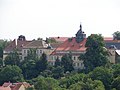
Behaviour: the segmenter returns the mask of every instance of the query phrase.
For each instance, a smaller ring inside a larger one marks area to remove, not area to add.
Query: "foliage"
[[[0,58],[3,58],[3,51],[7,45],[8,45],[10,41],[4,40],[0,40]]]
[[[92,70],[96,67],[101,66],[105,66],[108,62],[108,54],[106,50],[107,49],[102,48],[105,46],[103,39],[104,38],[100,35],[95,34],[93,35],[92,35],[87,38],[86,45],[85,45],[87,48],[86,53],[79,56],[81,57],[78,57],[84,61],[84,64],[86,72],[88,72]]]
[[[120,75],[120,64],[117,64],[112,66],[113,72],[113,77],[116,78]]]
[[[113,33],[114,40],[120,40],[120,31],[117,31]]]
[[[23,74],[26,80],[27,79],[31,79],[37,77],[38,75],[39,74],[37,69],[36,68],[36,63],[38,60],[38,55],[36,53],[36,49],[29,49],[29,51],[25,59],[25,60],[22,61],[20,66],[23,72]],[[33,72],[34,72],[34,73],[33,74]]]
[[[36,63],[35,60],[24,60],[21,64],[21,68],[23,72],[23,74],[25,79],[30,79],[34,78],[38,76],[38,72],[36,68],[34,67],[36,67]],[[33,74],[33,72],[34,72],[34,73]]]
[[[102,67],[99,67],[95,68],[91,73],[90,71],[89,75],[92,80],[98,80],[102,81],[105,86],[106,90],[110,90],[111,86],[112,79],[112,75],[110,69],[109,69]]]
[[[119,90],[120,88],[120,76],[116,78],[115,78],[112,83],[112,88],[116,88],[114,89]]]
[[[15,65],[19,66],[20,62],[19,54],[18,54],[17,50],[13,50],[15,51],[9,53],[9,54],[5,59],[4,61],[5,65]]]
[[[57,59],[55,61],[55,67],[60,66],[61,66],[61,62],[59,58],[57,56]]]
[[[87,79],[87,81],[86,82],[82,82],[82,81],[71,85],[69,88],[69,90],[105,90],[103,83],[101,81],[97,80],[92,81],[91,79]]]
[[[36,69],[40,72],[45,71],[43,70],[47,69],[48,64],[47,61],[47,57],[45,53],[43,53],[40,59],[40,61],[39,59],[36,63]]]
[[[9,81],[14,83],[20,81],[18,82],[23,81],[23,78],[22,71],[18,66],[14,65],[14,66],[9,65],[3,68],[2,69],[0,72],[0,82],[1,84],[5,82],[9,82]]]
[[[3,60],[4,59],[0,58],[0,69],[3,65]]]
[[[53,38],[46,38],[46,42],[49,43],[57,43],[57,41]]]
[[[65,72],[70,71],[70,73],[73,69],[74,71],[73,64],[72,55],[70,53],[68,54],[63,55],[62,59],[61,60],[61,64],[64,68],[64,70]]]
[[[76,75],[69,76],[65,78],[63,78],[59,80],[60,84],[61,87],[64,88],[69,88],[70,86],[71,85],[81,81],[85,81],[84,80],[86,76],[85,74],[74,74]]]
[[[38,79],[37,77],[37,82],[35,84],[35,89],[38,90],[60,90],[59,84],[58,81],[52,78],[47,78],[39,77]]]
[[[47,67],[47,58],[46,54],[43,53],[41,57],[40,56],[40,59],[36,53],[36,49],[30,49],[28,54],[24,61],[21,62],[21,67],[23,71],[23,76],[24,74],[25,79],[31,79],[36,77],[41,73],[39,72],[43,72]]]
[[[28,52],[27,57],[26,55],[25,60],[33,60],[37,61],[38,60],[38,56],[36,52],[37,49],[29,49]]]
[[[53,75],[53,77],[56,79],[60,78],[64,76],[64,68],[60,66],[55,67],[52,71]]]

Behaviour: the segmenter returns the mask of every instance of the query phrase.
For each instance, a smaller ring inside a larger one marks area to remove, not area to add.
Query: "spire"
[[[76,40],[78,43],[84,40],[85,37],[86,39],[86,35],[82,30],[82,26],[80,22],[80,28],[76,34]]]
[[[82,32],[82,26],[80,22],[80,29]]]

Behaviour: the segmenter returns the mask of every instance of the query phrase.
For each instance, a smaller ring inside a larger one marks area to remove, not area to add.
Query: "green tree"
[[[10,41],[4,40],[0,40],[0,58],[3,58],[3,51],[7,45],[8,45]]]
[[[9,54],[5,59],[4,61],[5,65],[18,65],[19,67],[20,61],[19,55],[17,51],[17,50],[12,51],[14,52],[9,53]]]
[[[28,50],[28,52],[27,57],[26,55],[25,60],[33,60],[37,61],[38,60],[38,56],[36,52],[37,52],[37,49],[32,49],[34,48]]]
[[[102,81],[105,86],[105,88],[106,90],[110,90],[111,88],[112,77],[112,73],[111,73],[110,69],[109,69],[102,67],[98,67],[96,68],[91,72],[89,74],[90,78],[92,78],[92,80],[98,80]]]
[[[60,66],[58,66],[54,68],[52,72],[53,73],[53,77],[56,79],[60,78],[64,76],[64,68]]]
[[[27,56],[26,55],[25,60],[22,61],[20,66],[23,72],[23,74],[26,80],[27,79],[31,79],[37,77],[39,74],[39,72],[36,68],[36,63],[39,59],[37,53],[36,55],[36,50],[38,49],[29,49]]]
[[[61,62],[59,58],[57,57],[56,61],[55,62],[55,67],[60,66],[61,66]]]
[[[74,71],[73,64],[72,55],[70,54],[67,54],[63,55],[63,56],[61,60],[61,64],[64,68],[64,70],[65,72],[70,71],[70,73],[73,69]]]
[[[88,72],[99,66],[105,66],[108,62],[108,54],[106,49],[104,48],[105,46],[103,38],[101,35],[93,34],[95,35],[92,35],[87,38],[86,45],[85,45],[87,48],[86,53],[79,56],[81,57],[78,57],[84,61],[84,64],[86,72]]]
[[[120,31],[117,31],[113,33],[113,36],[114,40],[120,40]]]
[[[75,75],[71,75],[64,78],[62,78],[59,80],[60,84],[59,85],[63,88],[69,88],[71,85],[82,81],[82,82],[86,79],[86,75],[84,74],[73,74]]]
[[[4,66],[3,65],[3,60],[4,59],[0,58],[0,67]]]
[[[35,86],[34,84],[36,90],[61,90],[59,86],[59,85],[58,81],[52,78],[48,78],[41,77],[37,78],[37,82],[36,80]]]
[[[37,69],[36,68],[36,64],[35,60],[24,60],[21,64],[21,68],[23,72],[24,78],[27,79],[31,79],[37,77],[38,75],[39,74]]]
[[[103,83],[101,81],[97,80],[91,81],[93,80],[89,79],[85,82],[80,82],[73,84],[69,87],[69,90],[105,90]]]
[[[2,69],[0,72],[0,84],[4,83],[5,82],[9,82],[9,81],[14,83],[20,81],[18,82],[25,80],[23,78],[22,71],[19,67],[15,65],[13,66],[7,65],[9,66],[7,66],[3,68]]]
[[[113,77],[116,78],[120,75],[120,64],[116,64],[112,66],[113,72]]]
[[[112,83],[112,88],[115,88],[116,90],[120,90],[120,76],[116,78],[115,78]]]
[[[40,72],[45,71],[43,70],[47,69],[48,64],[47,61],[47,57],[45,53],[43,53],[40,59],[40,61],[39,59],[36,63],[36,69]]]

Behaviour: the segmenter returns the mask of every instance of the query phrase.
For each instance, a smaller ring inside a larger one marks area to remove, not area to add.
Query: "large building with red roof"
[[[87,40],[86,35],[82,30],[82,25],[80,25],[80,28],[76,34],[76,36],[71,38],[69,38],[60,45],[52,52],[48,61],[50,64],[50,65],[54,65],[55,63],[55,61],[58,57],[61,61],[62,56],[65,54],[71,53],[72,54],[73,64],[75,69],[79,69],[77,68],[83,69],[84,67],[83,61],[78,58],[80,55],[80,54],[84,54],[86,51],[86,46],[85,48],[86,40]],[[111,63],[117,63],[117,56],[120,56],[120,40],[115,40],[111,37],[104,37],[105,46],[109,53],[109,59]]]
[[[51,54],[49,60],[48,60],[51,65],[54,65],[56,59],[59,58],[61,61],[62,56],[65,54],[71,53],[72,54],[72,58],[74,62],[73,64],[75,69],[79,69],[77,68],[83,69],[84,67],[83,61],[78,59],[78,58],[80,55],[81,54],[85,53],[86,49],[85,45],[86,43],[86,35],[82,30],[82,25],[80,25],[80,28],[76,34],[76,37],[69,38],[56,48]]]

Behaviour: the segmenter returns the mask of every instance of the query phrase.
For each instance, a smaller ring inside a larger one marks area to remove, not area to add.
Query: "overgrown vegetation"
[[[49,66],[47,62],[47,59],[46,54],[43,53],[41,57],[38,57],[36,54],[36,49],[30,49],[28,53],[28,56],[24,59],[26,60],[20,61],[17,51],[15,51],[9,54],[6,58],[5,62],[5,66],[3,66],[3,62],[0,62],[0,84],[1,84],[8,81],[13,82],[27,81],[28,82],[33,85],[34,85],[34,88],[27,89],[30,90],[119,90],[120,88],[120,65],[119,63],[114,65],[109,63],[107,51],[103,48],[104,46],[104,44],[103,39],[101,35],[91,35],[93,36],[89,36],[86,45],[86,47],[88,47],[86,52],[84,55],[80,55],[80,59],[81,59],[84,61],[85,69],[80,71],[75,71],[73,67],[72,55],[71,54],[67,54],[62,57],[62,60],[59,60],[59,58],[56,59],[55,66]],[[0,58],[0,61],[2,61],[2,58]]]

